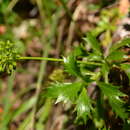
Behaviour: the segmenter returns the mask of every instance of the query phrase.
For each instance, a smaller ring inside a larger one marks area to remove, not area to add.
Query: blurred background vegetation
[[[94,35],[100,39],[104,48],[112,41],[112,37],[113,33],[116,29],[116,25],[118,20],[121,16],[118,9],[119,7],[118,1],[114,0],[0,0],[0,40],[5,41],[9,40],[16,43],[20,53],[24,56],[38,56],[60,58],[69,54],[74,47],[81,44],[83,36],[85,36],[87,31],[91,31]],[[57,104],[56,106],[52,100],[43,98],[44,93],[41,92],[46,87],[53,81],[57,81],[62,82],[66,79],[69,80],[75,80],[63,71],[63,66],[58,63],[50,62],[42,61],[44,62],[36,61],[25,61],[17,64],[17,69],[10,77],[5,74],[0,75],[0,130],[33,130],[35,124],[37,130],[78,130],[85,129],[91,130],[95,128],[90,120],[88,123],[90,125],[78,125],[74,123],[75,115],[73,108],[70,104],[65,105]]]

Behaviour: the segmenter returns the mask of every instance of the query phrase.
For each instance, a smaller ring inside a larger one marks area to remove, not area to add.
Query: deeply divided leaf
[[[82,119],[84,122],[85,124],[87,120],[89,115],[90,115],[91,110],[92,106],[91,105],[91,101],[88,95],[87,96],[87,92],[85,88],[83,88],[82,92],[80,94],[78,99],[76,103],[77,118],[77,120],[78,120]]]
[[[94,36],[89,32],[87,34],[87,38],[84,38],[84,39],[87,43],[91,45],[92,49],[99,55],[102,55],[101,48],[100,49],[100,44]]]
[[[120,98],[126,96],[125,94],[120,91],[118,86],[114,86],[110,84],[103,83],[99,83],[99,86],[105,96],[107,96],[110,104],[114,112],[115,111],[117,115],[118,116],[123,119],[125,119],[129,116],[128,115],[126,112],[125,106],[124,108],[125,102]]]
[[[124,52],[123,51],[115,50],[117,51],[113,51],[107,58],[107,60],[112,61],[118,61],[118,62],[123,60],[126,56]]]
[[[112,47],[110,49],[110,53],[111,53],[116,50],[126,45],[130,45],[130,38],[126,38],[121,41],[112,45]]]
[[[63,101],[63,102],[72,101],[70,102],[74,103],[78,96],[78,94],[82,86],[82,83],[78,82],[74,82],[76,83],[56,83],[51,85],[51,87],[47,88],[47,91],[46,96],[48,97],[57,98],[56,104],[57,103]]]
[[[65,68],[67,72],[74,76],[79,76],[80,77],[81,76],[80,69],[77,63],[76,58],[73,54],[71,55],[66,58],[64,58],[64,62]]]

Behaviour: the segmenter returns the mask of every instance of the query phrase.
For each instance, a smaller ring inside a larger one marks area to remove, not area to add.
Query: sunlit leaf
[[[90,115],[91,109],[92,108],[91,101],[88,95],[87,96],[87,92],[85,88],[83,88],[82,92],[80,94],[78,99],[76,103],[77,118],[77,120],[82,119],[84,123],[86,123],[89,115]]]
[[[56,83],[51,85],[51,87],[47,88],[46,96],[48,97],[57,98],[56,104],[57,103],[63,101],[63,102],[72,101],[74,103],[77,98],[78,94],[78,93],[80,90],[82,86],[82,83],[78,82],[74,82],[76,83]]]

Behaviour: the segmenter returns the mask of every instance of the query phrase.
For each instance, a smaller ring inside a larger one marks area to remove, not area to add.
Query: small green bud
[[[19,54],[16,47],[15,48],[15,44],[9,41],[6,42],[0,41],[0,73],[6,72],[7,74],[11,74],[12,72],[16,67],[16,62],[19,56]]]

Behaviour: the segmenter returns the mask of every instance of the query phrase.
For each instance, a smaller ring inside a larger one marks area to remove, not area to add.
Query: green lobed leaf
[[[66,103],[68,101],[72,101],[74,103],[78,96],[78,92],[79,92],[82,86],[82,83],[81,82],[69,83],[57,83],[59,82],[56,83],[51,85],[51,87],[47,88],[46,96],[49,97],[53,98],[57,98],[56,104],[57,103],[62,101]]]
[[[82,64],[78,64],[78,63],[76,58],[80,57],[80,58],[86,54],[87,56],[87,54],[83,48],[82,47],[79,47],[75,48],[75,49],[71,54],[71,55],[66,58],[64,58],[64,64],[66,72],[67,72],[74,76],[79,77],[84,81],[88,83],[88,82],[92,82],[93,80],[91,79],[92,75],[90,73],[89,75],[87,70],[87,72],[88,73],[84,73],[83,66]],[[89,71],[91,73],[93,73],[93,71],[91,72]],[[82,52],[83,50],[83,54]],[[99,60],[99,57],[98,58]],[[85,69],[86,71],[86,68]]]
[[[107,60],[112,61],[119,61],[117,62],[124,60],[125,57],[126,59],[126,56],[124,52],[119,50],[116,50],[111,53],[110,54],[107,58]]]
[[[100,82],[99,84],[98,84],[104,95],[108,97],[109,102],[113,110],[115,111],[116,115],[123,119],[129,118],[128,117],[128,113],[126,113],[126,111],[125,106],[124,108],[125,102],[119,97],[123,97],[127,95],[125,94],[120,91],[118,86],[113,86],[113,85]]]
[[[78,120],[82,119],[84,122],[85,124],[87,121],[88,117],[90,114],[92,108],[91,101],[88,95],[87,96],[87,92],[85,88],[83,88],[82,91],[79,96],[76,103],[77,118],[77,120]]]
[[[80,77],[81,75],[80,69],[77,63],[76,58],[76,57],[72,54],[66,58],[64,58],[64,62],[65,70],[69,73],[74,76],[76,76]]]
[[[87,34],[87,38],[83,38],[87,43],[91,45],[92,49],[95,50],[97,55],[102,55],[101,48],[100,49],[100,44],[97,40],[91,33],[92,32],[88,32]]]
[[[126,45],[129,45],[130,43],[130,38],[127,38],[123,39],[123,40],[118,42],[118,43],[113,44],[111,48],[110,49],[110,53],[111,53],[120,48]]]
[[[73,52],[75,56],[82,56],[80,57],[87,56],[88,55],[84,47],[82,46],[84,45],[80,45],[76,47],[75,47]]]

